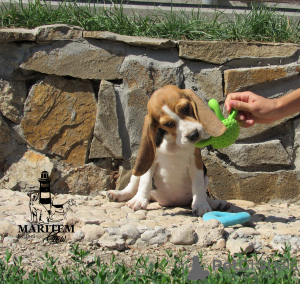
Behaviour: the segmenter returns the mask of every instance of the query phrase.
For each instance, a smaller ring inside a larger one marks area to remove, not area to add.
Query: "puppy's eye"
[[[175,127],[175,124],[171,122],[168,122],[163,125],[169,128],[171,128]]]
[[[183,115],[189,115],[190,113],[190,105],[189,104],[185,106],[181,111]]]

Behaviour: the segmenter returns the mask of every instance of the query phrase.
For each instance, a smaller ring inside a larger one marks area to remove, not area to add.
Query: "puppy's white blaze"
[[[187,137],[190,134],[196,129],[199,133],[199,138],[203,137],[204,130],[202,125],[198,122],[194,122],[183,119],[182,119],[175,113],[166,105],[165,104],[162,108],[164,112],[170,116],[176,123],[177,144],[182,146],[186,145],[191,144],[191,143]]]

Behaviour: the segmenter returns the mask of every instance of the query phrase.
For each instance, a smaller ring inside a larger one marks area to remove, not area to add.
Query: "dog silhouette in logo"
[[[40,194],[35,192],[31,192],[26,195],[28,195],[30,199],[29,203],[29,207],[31,215],[31,219],[30,222],[35,223],[48,223],[51,221],[60,221],[66,218],[66,216],[67,212],[71,210],[72,212],[71,206],[76,205],[75,200],[71,199],[62,204],[53,204],[53,199],[55,198],[51,198],[51,203],[50,210],[48,210],[44,204],[40,203],[39,195]],[[54,215],[63,215],[63,217],[59,219],[54,219]]]
[[[63,219],[66,219],[67,212],[71,210],[72,212],[71,206],[76,205],[75,201],[73,199],[69,199],[69,200],[62,204],[54,204],[52,198],[51,207],[50,220],[53,220],[54,213],[55,214],[63,215]]]
[[[49,213],[47,209],[44,205],[40,203],[39,194],[39,193],[34,192],[30,192],[26,194],[28,195],[30,199],[29,203],[29,207],[31,215],[31,219],[30,221],[34,223],[48,223],[49,221]]]

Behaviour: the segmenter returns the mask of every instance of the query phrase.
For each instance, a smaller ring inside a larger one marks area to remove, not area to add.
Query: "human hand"
[[[232,108],[236,109],[239,111],[236,117],[236,119],[242,127],[250,127],[257,123],[267,124],[274,122],[277,118],[276,112],[277,106],[277,99],[267,99],[248,91],[243,92],[239,92],[233,93],[228,94],[225,103],[226,111],[230,112]]]

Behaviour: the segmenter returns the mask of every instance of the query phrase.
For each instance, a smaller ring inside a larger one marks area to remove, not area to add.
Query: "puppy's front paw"
[[[203,201],[205,202],[194,202],[192,205],[192,211],[193,215],[199,216],[201,217],[207,212],[213,211],[212,210],[207,201]]]
[[[106,196],[109,200],[111,202],[117,202],[122,200],[119,200],[120,198],[120,192],[115,190],[110,190],[106,192]]]
[[[145,198],[136,196],[134,197],[126,203],[127,206],[135,210],[146,209],[149,202],[149,200]]]

